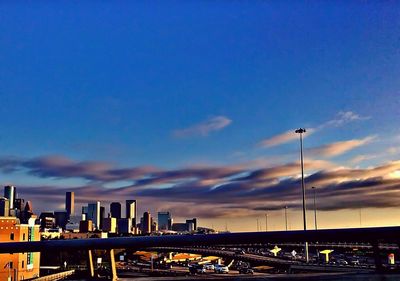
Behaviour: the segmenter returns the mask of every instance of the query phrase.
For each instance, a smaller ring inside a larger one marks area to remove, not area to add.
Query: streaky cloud
[[[372,142],[377,137],[375,136],[369,136],[362,139],[355,139],[344,141],[335,142],[333,143],[324,145],[319,147],[308,149],[308,153],[312,155],[327,157],[332,157],[336,156],[341,155],[349,151]]]
[[[361,116],[351,111],[341,111],[337,113],[334,119],[328,121],[320,125],[313,128],[306,128],[307,132],[302,136],[306,137],[316,132],[326,128],[333,127],[338,127],[354,121],[368,120],[370,117]],[[261,147],[272,147],[276,146],[293,141],[298,139],[298,135],[294,133],[295,129],[293,129],[274,136],[261,141],[258,145]]]
[[[173,133],[174,136],[178,138],[183,138],[188,137],[199,136],[203,137],[208,136],[211,132],[215,132],[221,130],[226,127],[232,123],[232,120],[224,116],[217,116],[208,119],[200,123],[194,125],[187,128],[175,130]]]

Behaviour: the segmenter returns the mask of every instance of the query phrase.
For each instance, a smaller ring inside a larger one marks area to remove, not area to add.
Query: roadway
[[[236,245],[243,244],[245,240],[249,245],[254,244],[305,242],[347,242],[370,243],[376,248],[379,243],[398,243],[400,235],[400,227],[378,227],[376,228],[331,229],[319,230],[297,231],[252,232],[242,233],[208,234],[190,235],[174,235],[152,236],[128,237],[107,238],[107,239],[98,238],[63,240],[57,240],[22,242],[6,242],[0,243],[0,253],[34,252],[38,252],[51,250],[56,251],[82,249],[80,250],[101,249],[143,249],[154,247],[197,246]]]

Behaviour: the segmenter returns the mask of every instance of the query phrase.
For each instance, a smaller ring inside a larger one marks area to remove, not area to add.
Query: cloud
[[[377,136],[368,136],[368,137],[361,139],[355,139],[346,141],[342,141],[329,144],[314,148],[309,149],[308,152],[312,155],[314,155],[326,157],[332,157],[340,155],[358,147],[362,146],[369,143],[374,140]]]
[[[354,121],[362,120],[366,120],[371,117],[364,117],[357,114],[351,111],[340,111],[335,117],[335,118],[324,123],[314,128],[308,128],[307,131],[303,136],[306,137],[316,132],[329,127],[338,127]],[[299,139],[298,138],[298,134],[294,133],[295,129],[293,129],[274,136],[261,141],[258,146],[265,147],[271,147],[279,145]]]
[[[369,118],[371,117],[361,116],[351,111],[340,111],[336,116],[335,118],[321,125],[320,128],[325,127],[329,127],[331,126],[338,127],[351,122],[355,121],[359,121],[371,119]]]
[[[264,140],[258,144],[262,147],[271,147],[283,144],[294,140],[298,140],[299,138],[298,134],[295,133],[295,130],[291,130]],[[302,136],[306,137],[315,132],[315,129],[311,128],[306,130],[306,133]]]
[[[208,119],[200,123],[199,123],[187,128],[176,130],[173,133],[174,136],[180,138],[196,136],[208,136],[211,132],[218,131],[226,127],[232,123],[232,120],[224,116],[217,116]]]
[[[25,171],[29,174],[41,178],[58,178],[62,179],[69,178],[81,178],[93,181],[102,181],[135,180],[141,177],[157,170],[156,168],[149,166],[145,166],[122,169],[113,167],[111,164],[105,162],[95,161],[75,161],[62,156],[52,155],[28,159],[6,158],[0,160],[0,168],[3,173],[10,173],[19,170]]]
[[[256,214],[268,205],[269,210],[280,209],[286,205],[294,209],[301,209],[300,166],[298,161],[264,168],[256,168],[245,165],[210,166],[206,165],[163,170],[151,167],[133,167],[119,168],[105,162],[87,161],[82,162],[59,156],[46,156],[30,159],[0,159],[0,167],[10,172],[24,172],[39,178],[63,178],[79,177],[90,180],[87,184],[72,189],[55,185],[49,186],[17,186],[19,193],[27,200],[33,201],[35,210],[57,208],[63,204],[65,191],[74,191],[79,205],[98,200],[105,206],[114,201],[124,201],[127,197],[139,200],[141,208],[153,210],[170,210],[178,217],[194,216],[211,217],[236,217]],[[306,185],[308,197],[311,185],[317,187],[319,206],[320,210],[334,210],[365,207],[383,207],[394,206],[400,201],[400,161],[395,161],[364,169],[343,167],[338,166],[328,161],[305,158]],[[117,185],[112,188],[105,187],[109,181],[127,180],[132,182],[128,185]]]

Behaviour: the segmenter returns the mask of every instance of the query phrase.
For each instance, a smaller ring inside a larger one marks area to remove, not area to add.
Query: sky
[[[35,212],[64,209],[65,191],[75,191],[77,207],[98,200],[108,208],[110,202],[137,198],[139,212],[171,211],[176,221],[197,216],[200,225],[221,230],[248,231],[265,230],[267,214],[269,230],[284,230],[284,206],[288,207],[289,229],[302,229],[299,141],[295,129],[304,127],[304,154],[308,228],[313,228],[313,185],[316,191],[319,228],[398,225],[400,220],[400,78],[400,3],[396,1],[190,1],[39,1],[1,1],[0,9],[0,183],[16,185],[19,196],[32,201]]]

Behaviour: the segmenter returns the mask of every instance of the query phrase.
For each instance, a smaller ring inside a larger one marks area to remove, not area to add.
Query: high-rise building
[[[106,232],[112,233],[116,233],[117,229],[117,219],[112,217],[108,217],[110,218],[103,218],[102,223],[102,230]]]
[[[126,218],[128,218],[132,219],[132,223],[135,225],[136,225],[137,209],[137,204],[136,200],[126,200]]]
[[[171,213],[169,212],[158,212],[158,229],[161,230],[170,230],[172,225],[172,220]]]
[[[67,213],[69,217],[74,215],[75,214],[74,205],[74,192],[66,192],[65,207]]]
[[[197,230],[197,218],[195,218],[191,219],[192,220],[188,219],[186,220],[186,224],[188,224],[188,228],[190,229],[189,231]]]
[[[121,204],[118,202],[112,202],[110,205],[110,209],[111,217],[118,219],[116,220],[121,219]]]
[[[122,218],[118,220],[117,219],[117,224],[118,234],[131,234],[135,231],[133,231],[132,223],[132,219],[126,218]]]
[[[13,186],[5,186],[4,189],[4,197],[8,199],[9,201],[9,209],[14,209],[14,201],[16,198],[16,188]]]
[[[143,221],[141,225],[142,229],[141,230],[143,234],[147,234],[151,233],[151,216],[150,212],[144,212],[143,217]]]
[[[87,220],[92,220],[93,223],[95,228],[99,229],[100,225],[100,202],[98,201],[95,203],[90,203],[88,204],[87,215]]]
[[[69,215],[68,215],[67,211],[58,211],[54,212],[54,214],[56,227],[57,226],[61,228],[64,230],[66,229],[66,226],[68,222]]]
[[[0,197],[0,216],[7,217],[9,216],[9,201],[8,199],[4,197]]]
[[[80,221],[79,226],[79,232],[82,233],[92,232],[93,230],[93,224],[91,220],[86,220],[84,221]]]
[[[100,207],[100,223],[99,228],[102,229],[103,225],[103,220],[105,217],[105,207],[101,206]]]

